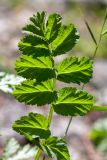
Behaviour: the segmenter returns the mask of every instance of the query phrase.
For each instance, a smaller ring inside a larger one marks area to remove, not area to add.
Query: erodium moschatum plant
[[[38,13],[29,18],[29,23],[23,28],[24,36],[19,43],[19,49],[22,54],[16,62],[15,67],[17,74],[25,78],[25,79],[21,84],[17,86],[13,92],[14,96],[19,102],[23,102],[27,105],[33,105],[39,107],[44,106],[42,105],[51,104],[46,106],[51,109],[50,110],[47,118],[44,115],[36,113],[29,113],[29,115],[21,117],[19,120],[15,121],[12,127],[17,132],[24,136],[30,141],[34,143],[38,146],[38,151],[35,156],[35,160],[39,160],[43,152],[52,159],[55,158],[58,160],[70,160],[70,156],[65,139],[61,137],[61,138],[51,135],[50,127],[52,118],[53,112],[63,116],[83,116],[92,110],[94,103],[94,99],[92,95],[81,89],[81,90],[71,86],[73,82],[78,85],[88,83],[92,75],[93,65],[93,61],[86,57],[80,57],[70,56],[59,62],[56,66],[54,61],[55,57],[59,55],[65,54],[73,48],[79,39],[79,35],[74,25],[73,24],[63,25],[61,21],[62,19],[60,15],[55,13],[48,15],[44,12]],[[65,87],[59,90],[56,86],[57,81],[71,84],[68,86],[70,87]]]

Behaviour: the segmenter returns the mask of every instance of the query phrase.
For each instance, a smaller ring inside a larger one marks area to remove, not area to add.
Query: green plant
[[[66,58],[62,61],[55,65],[54,58],[55,57],[66,53],[72,49],[79,39],[79,35],[76,29],[73,24],[65,25],[62,24],[60,15],[55,13],[51,14],[47,17],[45,12],[38,13],[30,18],[29,24],[28,24],[22,29],[25,35],[19,43],[19,48],[22,53],[22,55],[19,60],[16,61],[16,68],[17,74],[27,79],[20,84],[16,88],[13,92],[14,95],[19,102],[23,102],[28,105],[34,105],[41,106],[46,104],[50,104],[50,109],[49,114],[47,118],[40,114],[35,113],[31,113],[27,116],[22,117],[18,120],[13,123],[13,129],[23,135],[28,139],[37,145],[38,151],[35,156],[35,160],[39,160],[43,152],[49,157],[64,160],[70,160],[70,157],[65,140],[65,136],[66,136],[73,116],[81,116],[86,115],[89,111],[96,110],[107,110],[107,107],[102,107],[94,106],[94,97],[82,89],[78,89],[74,87],[69,86],[58,90],[56,86],[56,80],[61,81],[67,83],[73,83],[84,86],[84,84],[88,82],[92,76],[93,66],[93,60],[91,60],[87,57],[70,57]],[[53,111],[60,115],[67,116],[71,116],[71,117],[63,138],[55,137],[51,135],[50,127],[52,119]],[[101,40],[101,36],[98,45],[93,36],[94,36],[87,22],[87,26],[96,45],[96,49],[94,54],[94,58]],[[44,155],[43,160],[47,159]]]

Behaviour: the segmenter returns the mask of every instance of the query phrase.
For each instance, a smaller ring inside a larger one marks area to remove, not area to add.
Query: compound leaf
[[[57,160],[70,160],[70,157],[68,149],[66,145],[66,143],[64,139],[55,137],[49,137],[46,141],[46,143],[44,145],[44,150],[48,155],[49,157],[54,158],[55,158],[56,156]]]
[[[36,79],[37,81],[41,81],[41,80],[43,81],[53,77],[54,75],[53,65],[54,65],[53,59],[49,57],[37,57],[35,58],[31,56],[30,56],[25,55],[21,56],[19,60],[16,61],[16,68],[15,68],[17,72],[17,74],[24,77],[28,79]]]
[[[69,87],[64,87],[66,88],[62,88],[59,92],[59,96],[55,103],[53,104],[55,112],[61,115],[65,115],[66,116],[70,115],[71,116],[75,116],[79,115],[82,116],[84,115],[91,110],[91,108],[93,105],[94,99],[93,101],[93,96],[89,95],[86,91],[79,90],[75,88]]]
[[[43,115],[35,113],[30,113],[28,114],[30,115],[21,117],[21,119],[14,122],[14,124],[12,126],[14,130],[22,135],[26,136],[27,139],[29,136],[29,140],[33,139],[32,138],[36,139],[34,138],[39,137],[43,139],[48,138],[50,135],[51,134],[49,129],[47,128],[49,128],[49,124],[47,119]]]
[[[39,83],[38,83],[34,80],[25,80],[25,81],[20,84],[21,85],[16,86],[16,88],[13,92],[13,93],[17,100],[19,100],[21,102],[25,102],[25,104],[29,104],[33,105],[37,104],[39,106],[47,104],[49,104],[54,101],[55,101],[55,100],[57,96],[56,97],[56,92],[54,86],[54,82],[53,80],[49,80]]]
[[[69,83],[71,82],[75,83],[80,84],[80,82],[85,83],[87,83],[90,79],[92,76],[92,62],[89,58],[85,57],[77,58],[79,57],[70,57],[63,60],[63,61],[58,64],[57,69],[58,74],[57,79],[61,81]]]
[[[73,24],[69,24],[68,26],[62,25],[64,26],[61,26],[58,32],[58,36],[56,38],[52,43],[51,45],[52,45],[53,56],[57,56],[58,55],[63,54],[71,50],[77,42],[77,41],[79,38],[79,36]]]

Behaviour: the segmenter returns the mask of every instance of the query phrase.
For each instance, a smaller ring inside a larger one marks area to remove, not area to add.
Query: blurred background
[[[33,14],[38,11],[57,12],[61,14],[63,18],[63,23],[73,23],[76,27],[80,34],[80,40],[74,48],[70,54],[75,55],[85,55],[91,57],[93,54],[95,49],[95,45],[92,40],[86,26],[84,22],[84,17],[85,17],[92,29],[97,40],[98,40],[105,13],[106,6],[107,4],[107,0],[0,0],[0,155],[4,154],[3,153],[3,147],[7,140],[13,137],[17,139],[22,146],[28,142],[24,138],[12,130],[11,127],[12,122],[17,119],[21,116],[26,114],[31,111],[43,113],[47,116],[47,107],[41,108],[32,107],[32,106],[29,107],[16,101],[14,97],[11,94],[12,87],[11,84],[19,83],[20,80],[21,79],[15,76],[15,71],[14,67],[15,61],[20,55],[17,45],[19,40],[22,35],[21,31],[23,26],[27,23],[29,17]],[[73,119],[69,131],[67,140],[70,152],[72,156],[72,160],[107,160],[107,112],[90,112],[87,116],[83,117],[77,117]],[[84,88],[96,97],[96,104],[103,105],[107,105],[107,35],[105,35],[102,41],[99,49],[96,56],[94,66],[93,78],[88,85]],[[67,125],[69,120],[69,116],[68,118],[57,116],[55,113],[54,117],[54,121],[52,125],[52,131],[54,135],[63,136]],[[59,61],[61,57],[57,57],[57,61]],[[104,28],[107,29],[107,23]]]

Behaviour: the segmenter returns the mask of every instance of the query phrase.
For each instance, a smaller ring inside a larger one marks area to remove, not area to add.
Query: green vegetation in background
[[[94,144],[96,149],[101,152],[104,156],[107,156],[107,118],[103,118],[105,119],[100,119],[98,120],[93,124],[90,132],[89,135]]]
[[[93,43],[89,34],[87,34],[87,29],[83,20],[83,19],[85,17],[91,25],[91,28],[93,28],[94,34],[97,40],[99,38],[100,26],[102,25],[103,19],[104,9],[105,11],[106,5],[103,3],[94,3],[96,4],[90,3],[77,3],[68,1],[69,5],[67,5],[68,8],[64,14],[63,13],[64,18],[64,22],[67,23],[72,19],[73,23],[75,23],[78,28],[80,33],[81,39],[74,49],[75,54],[79,53],[80,54],[86,55],[91,57],[95,46]],[[107,36],[106,34],[102,41],[100,45],[100,47],[97,52],[96,58],[107,58]],[[107,24],[107,22],[105,25],[106,28]],[[83,17],[83,14],[85,16]],[[82,11],[82,15],[81,13]],[[78,16],[79,15],[81,16]]]
[[[0,6],[4,8],[2,9],[5,9],[6,12],[6,10],[10,12],[15,10],[16,9],[21,6],[24,6],[22,8],[26,6],[27,4],[27,0],[0,0]],[[25,6],[25,4],[26,4],[26,5]]]

